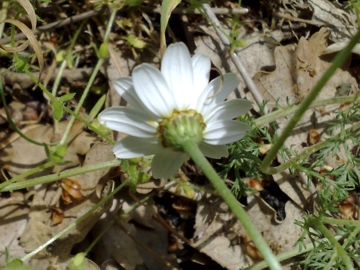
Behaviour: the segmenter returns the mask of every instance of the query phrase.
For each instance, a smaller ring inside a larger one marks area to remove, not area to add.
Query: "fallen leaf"
[[[3,147],[0,151],[0,167],[6,169],[9,174],[13,177],[22,173],[26,172],[30,169],[45,163],[49,161],[43,146],[36,145],[29,142],[17,134],[12,135],[2,141],[1,147]],[[70,161],[67,164],[46,169],[36,174],[29,177],[29,178],[33,178],[36,176],[40,176],[63,170],[67,168],[77,166],[83,161],[79,156],[85,155],[89,150],[91,145],[96,139],[96,137],[86,132],[79,130],[82,124],[82,123],[76,121],[71,131],[73,132],[77,131],[80,133],[69,143],[66,155],[62,161]],[[27,128],[26,136],[36,141],[43,143],[49,143],[54,142],[54,137],[60,138],[65,130],[68,122],[61,122],[59,125],[59,134],[54,134],[54,130],[52,126],[48,125],[36,125],[32,128]]]

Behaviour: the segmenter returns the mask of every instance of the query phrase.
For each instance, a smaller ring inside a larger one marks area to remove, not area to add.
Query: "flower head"
[[[251,128],[246,124],[233,119],[247,112],[252,107],[251,102],[241,99],[224,101],[237,86],[239,82],[235,74],[228,73],[209,82],[210,60],[207,56],[200,54],[195,54],[192,58],[184,43],[176,43],[169,46],[164,55],[161,65],[161,71],[148,64],[142,64],[134,68],[132,77],[119,77],[114,84],[114,88],[128,103],[130,107],[117,106],[106,109],[100,115],[100,122],[109,128],[130,135],[115,144],[113,150],[116,158],[131,158],[154,155],[152,166],[153,178],[167,178],[176,172],[189,155],[182,151],[181,145],[184,140],[192,140],[196,142],[204,155],[211,158],[219,158],[229,156],[226,144],[242,139]]]

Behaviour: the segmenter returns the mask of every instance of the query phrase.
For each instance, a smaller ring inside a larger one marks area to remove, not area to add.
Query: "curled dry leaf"
[[[249,256],[250,256],[253,261],[258,261],[263,260],[263,256],[262,255],[257,248],[251,239],[248,235],[245,235],[243,238],[243,244],[245,253]]]
[[[321,138],[321,133],[320,135],[316,129],[311,129],[308,134],[308,143],[309,145],[313,145],[320,142]]]
[[[42,52],[39,44],[34,34],[33,33],[26,25],[19,21],[11,19],[8,19],[3,22],[12,24],[19,28],[25,35],[28,39],[28,41],[22,45],[19,46],[14,48],[4,46],[0,44],[0,48],[4,49],[6,51],[11,53],[13,52],[17,52],[22,51],[27,48],[28,44],[30,44],[33,48],[37,57],[39,65],[39,71],[40,69],[38,80],[40,80],[41,75],[44,65],[44,61]]]
[[[51,226],[54,226],[61,223],[63,220],[65,216],[64,212],[58,207],[52,207],[50,208],[51,212]]]
[[[69,179],[65,179],[61,180],[61,185],[64,190],[65,191],[73,198],[77,200],[80,200],[84,198],[84,197],[81,193],[81,186],[77,181]]]
[[[37,25],[36,15],[33,7],[29,0],[17,0],[17,1],[24,9],[28,15],[31,23],[32,29],[33,30],[35,30]]]

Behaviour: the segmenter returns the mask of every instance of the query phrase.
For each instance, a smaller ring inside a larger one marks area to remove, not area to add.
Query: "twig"
[[[321,26],[325,24],[324,23],[318,22],[311,20],[307,20],[299,18],[294,17],[287,14],[286,14],[279,12],[273,12],[272,14],[277,17],[291,21],[300,22],[308,24],[317,26]]]
[[[221,15],[222,14],[239,14],[243,15],[248,13],[250,11],[246,8],[210,8],[213,13]],[[196,9],[192,9],[179,7],[180,8],[176,8],[171,12],[174,14],[202,14],[202,12]],[[161,8],[159,7],[153,8],[149,7],[145,7],[140,9],[145,12],[161,13]]]
[[[32,32],[36,35],[46,31],[53,30],[57,28],[63,27],[63,26],[83,20],[91,17],[96,16],[104,12],[106,8],[101,8],[103,9],[89,11],[61,20],[42,26],[39,27]],[[11,37],[8,37],[0,39],[0,44],[4,45],[9,43],[11,39]],[[14,36],[14,40],[17,40],[22,39],[26,37],[23,33],[19,33]]]

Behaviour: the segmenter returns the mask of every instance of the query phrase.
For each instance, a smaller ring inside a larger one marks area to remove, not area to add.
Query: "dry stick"
[[[258,106],[262,105],[264,100],[262,96],[254,82],[248,73],[245,67],[236,51],[230,54],[231,58],[253,96]],[[216,27],[215,28],[216,31],[223,44],[226,46],[230,46],[231,44],[228,38],[224,33],[225,33],[219,21],[208,4],[203,4],[202,6],[206,14]],[[313,193],[317,192],[315,188],[311,181],[309,181],[304,173],[300,172],[299,175],[302,183],[306,186],[308,186],[309,192]],[[266,104],[265,104],[264,108],[264,112],[270,112]],[[283,147],[290,148],[286,142]],[[276,134],[279,135],[279,130],[276,130]]]
[[[210,8],[214,14],[220,14],[218,15],[225,14],[239,14],[241,15],[246,14],[250,11],[246,8]],[[183,8],[179,7],[180,8],[175,8],[172,12],[172,14],[202,14],[202,12],[196,9],[195,10],[191,10],[187,8]],[[145,12],[161,13],[161,8],[159,7],[154,8],[148,7],[142,7],[141,10]]]
[[[317,26],[319,27],[325,25],[324,23],[311,20],[307,20],[299,18],[294,17],[287,14],[286,14],[279,12],[273,12],[272,14],[277,17],[291,21],[300,22],[308,24]]]
[[[105,10],[103,7],[102,9],[89,11],[61,20],[42,26],[39,27],[32,32],[36,35],[46,31],[47,31],[62,27],[91,17],[96,16],[104,12]],[[5,37],[7,38],[0,39],[0,44],[4,45],[9,43],[11,39],[11,37]],[[25,36],[23,33],[19,33],[14,36],[14,40],[17,40],[25,38]]]

